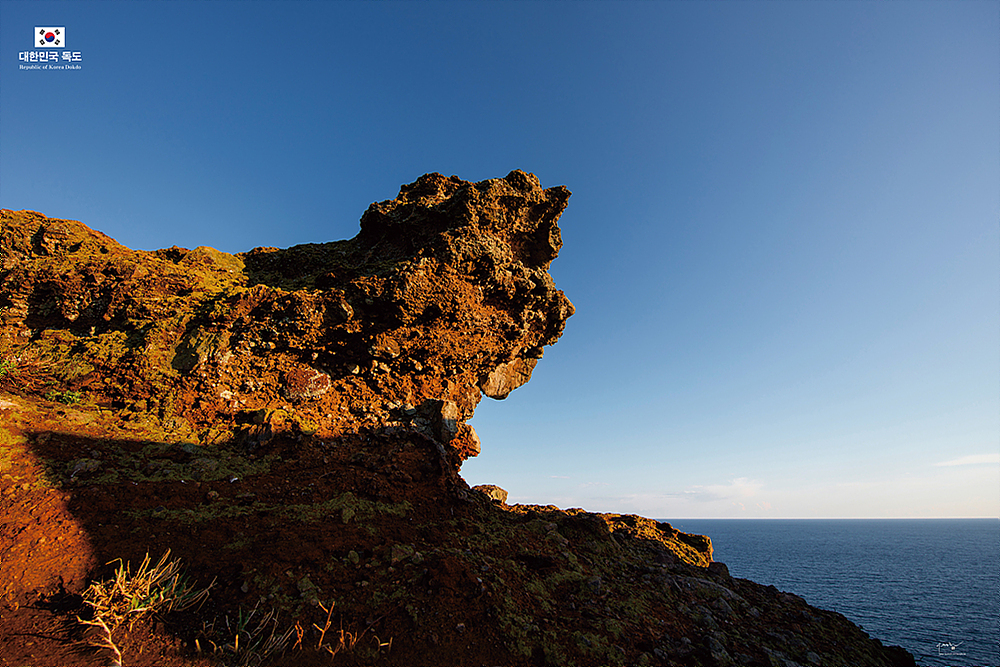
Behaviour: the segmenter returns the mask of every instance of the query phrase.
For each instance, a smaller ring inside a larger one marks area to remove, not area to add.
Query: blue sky
[[[510,491],[511,500],[662,517],[1000,517],[1000,2],[170,2],[0,1],[0,206],[77,219],[135,249],[209,245],[228,252],[352,238],[367,204],[396,196],[399,187],[432,170],[470,180],[499,177],[518,167],[574,192],[561,224],[565,246],[551,273],[578,309],[527,385],[500,403],[485,398],[472,422],[483,440],[483,454],[462,469],[469,483],[496,483]],[[66,50],[80,53],[80,70],[20,70],[34,26],[66,26]]]

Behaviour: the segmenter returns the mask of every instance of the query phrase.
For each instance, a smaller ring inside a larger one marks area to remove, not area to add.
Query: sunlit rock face
[[[260,665],[329,664],[331,652],[346,663],[430,667],[459,664],[534,667],[538,665],[839,665],[911,667],[914,659],[901,649],[884,647],[838,614],[817,610],[798,597],[733,577],[713,557],[712,541],[648,518],[519,504],[515,485],[469,487],[459,474],[462,461],[479,453],[481,442],[467,422],[483,394],[500,400],[529,380],[545,346],[555,344],[574,308],[547,273],[562,244],[556,223],[570,195],[564,187],[542,189],[534,176],[515,170],[505,178],[472,183],[431,173],[402,188],[396,199],[370,205],[353,240],[227,254],[208,247],[136,252],[79,223],[25,211],[0,214],[0,664],[76,665],[80,632],[67,619],[91,615],[73,596],[109,574],[108,563],[140,564],[168,553],[183,561],[187,578],[211,589],[206,605],[142,622],[114,635],[130,666],[188,665],[194,647],[217,647],[220,662],[237,662],[230,620],[263,613],[290,640]],[[351,646],[331,643],[333,622]]]
[[[402,188],[397,198],[372,204],[361,218],[361,232],[352,240],[284,248],[259,248],[233,256],[207,247],[135,252],[78,222],[49,219],[32,212],[3,212],[3,272],[0,286],[5,350],[49,359],[53,377],[65,391],[84,391],[96,401],[139,406],[144,417],[172,435],[203,441],[245,437],[265,415],[275,433],[287,428],[327,437],[362,428],[404,426],[424,429],[460,460],[479,452],[479,440],[466,423],[483,394],[500,399],[527,381],[545,346],[556,342],[574,308],[546,272],[562,245],[557,221],[571,195],[565,187],[542,189],[536,176],[516,170],[504,178],[472,183],[431,173]]]

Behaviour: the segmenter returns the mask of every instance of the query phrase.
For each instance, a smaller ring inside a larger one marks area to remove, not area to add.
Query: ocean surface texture
[[[900,645],[912,653],[920,665],[948,667],[1000,666],[1000,519],[888,520],[668,520],[676,529],[711,536],[716,560],[727,564],[732,575],[799,595],[812,605],[841,613],[884,643]]]

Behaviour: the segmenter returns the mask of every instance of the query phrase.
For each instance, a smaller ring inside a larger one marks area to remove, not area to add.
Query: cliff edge
[[[711,541],[642,517],[507,504],[500,488],[470,488],[460,476],[460,464],[482,446],[468,422],[482,396],[502,399],[529,379],[545,348],[558,340],[574,308],[547,273],[562,244],[557,222],[571,195],[564,187],[542,189],[536,176],[515,170],[504,178],[473,183],[431,173],[401,188],[398,198],[370,205],[353,240],[227,254],[208,247],[134,251],[76,221],[50,219],[33,211],[0,211],[0,635],[0,664],[50,665],[209,665],[811,665],[908,665],[913,658],[897,647],[886,648],[839,615],[811,607],[795,596],[733,577],[712,558]],[[182,562],[184,582],[207,592],[194,604],[143,615],[142,606],[100,629],[93,584],[134,576],[166,553]]]

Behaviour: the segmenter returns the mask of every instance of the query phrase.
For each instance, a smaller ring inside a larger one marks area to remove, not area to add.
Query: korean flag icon
[[[33,36],[34,46],[37,48],[44,48],[48,47],[55,48],[66,48],[66,31],[65,27],[35,27]]]

